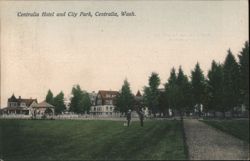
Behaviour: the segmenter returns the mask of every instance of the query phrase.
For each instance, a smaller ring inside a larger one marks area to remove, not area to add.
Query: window
[[[15,102],[10,102],[10,107],[16,107],[17,105],[17,103]]]
[[[26,105],[23,101],[20,106],[25,107]]]

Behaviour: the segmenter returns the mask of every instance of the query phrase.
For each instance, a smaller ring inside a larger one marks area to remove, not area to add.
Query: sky
[[[237,57],[248,37],[248,0],[218,1],[145,1],[99,1],[95,1],[4,1],[0,1],[0,16],[1,74],[1,107],[6,107],[8,98],[13,94],[26,98],[37,98],[39,102],[44,100],[49,88],[56,95],[62,90],[68,98],[74,85],[79,84],[83,90],[90,92],[101,90],[120,90],[125,78],[129,81],[133,94],[148,84],[148,78],[152,72],[157,72],[161,79],[161,86],[166,83],[172,67],[178,68],[180,64],[188,76],[198,61],[205,75],[210,68],[212,60],[223,63],[228,49]],[[66,13],[71,12],[91,12],[94,17],[71,17],[67,16],[63,17],[17,17],[18,12],[35,12],[39,13],[44,12]],[[108,17],[94,16],[95,12],[117,12],[119,15],[121,11],[134,12],[136,16],[118,17]]]

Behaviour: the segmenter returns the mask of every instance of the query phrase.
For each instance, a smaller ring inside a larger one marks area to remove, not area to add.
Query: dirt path
[[[200,121],[193,119],[185,119],[184,122],[184,127],[187,140],[186,141],[188,146],[189,154],[189,158],[192,160],[240,160],[238,159],[245,160],[249,160],[249,145],[248,145],[242,141],[232,136],[215,129],[205,124]]]

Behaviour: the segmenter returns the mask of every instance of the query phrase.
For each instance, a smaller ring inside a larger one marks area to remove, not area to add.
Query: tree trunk
[[[181,122],[183,119],[183,111],[179,111],[181,116]]]
[[[226,112],[224,111],[223,111],[223,118],[224,120],[226,116]]]

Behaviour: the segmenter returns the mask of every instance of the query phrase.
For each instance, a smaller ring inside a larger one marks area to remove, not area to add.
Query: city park
[[[219,63],[213,60],[211,67],[206,77],[197,62],[190,76],[185,75],[180,65],[178,71],[172,68],[170,76],[163,89],[159,89],[160,81],[159,75],[154,72],[149,76],[148,85],[144,87],[142,98],[140,101],[136,101],[131,91],[129,82],[126,79],[116,99],[116,107],[114,110],[119,112],[125,116],[128,110],[138,111],[145,107],[149,110],[149,118],[145,118],[145,122],[142,128],[137,118],[133,118],[129,127],[124,126],[125,117],[115,120],[90,119],[86,120],[65,120],[43,119],[0,119],[0,159],[7,160],[172,160],[205,159],[241,159],[245,160],[249,159],[249,44],[247,41],[238,56],[238,61],[229,49],[226,57],[224,63]],[[89,113],[91,108],[91,101],[87,92],[82,90],[78,84],[72,88],[72,96],[68,111],[80,115]],[[65,114],[66,107],[64,103],[64,93],[60,92],[55,98],[50,90],[44,100],[55,107],[55,116]],[[168,109],[172,110],[171,115]]]

